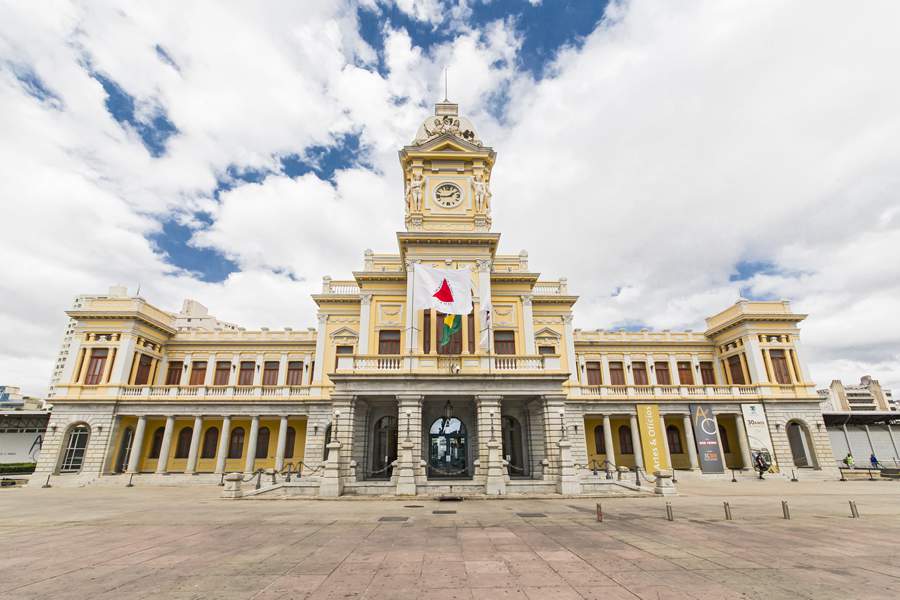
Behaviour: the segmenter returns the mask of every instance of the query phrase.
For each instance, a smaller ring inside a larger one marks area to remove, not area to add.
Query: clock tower
[[[490,177],[495,158],[494,150],[483,145],[469,120],[459,115],[457,104],[444,101],[435,105],[434,115],[428,117],[420,127],[412,144],[404,147],[399,154],[405,185],[405,225],[409,232],[489,232],[491,225],[491,202]]]

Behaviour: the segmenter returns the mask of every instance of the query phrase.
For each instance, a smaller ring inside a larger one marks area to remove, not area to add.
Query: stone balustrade
[[[758,384],[756,385],[576,385],[569,388],[571,396],[578,396],[588,399],[620,399],[624,400],[643,399],[682,399],[693,400],[714,399],[718,400],[727,399],[788,398],[815,396],[815,392],[802,385],[784,385]]]
[[[552,372],[561,370],[560,357],[556,355],[464,355],[351,355],[338,357],[337,373],[402,372],[425,373],[482,374],[489,373]]]

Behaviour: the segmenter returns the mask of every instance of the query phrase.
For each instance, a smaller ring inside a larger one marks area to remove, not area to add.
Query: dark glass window
[[[233,459],[241,458],[243,453],[244,435],[244,428],[238,427],[231,431],[228,453],[228,458]]]
[[[620,450],[622,454],[634,454],[634,450],[632,440],[630,427],[626,425],[621,425],[618,430]]]
[[[294,458],[294,449],[296,441],[296,430],[292,427],[288,427],[286,432],[285,449],[285,458]]]
[[[266,427],[261,427],[258,432],[255,458],[260,459],[265,459],[268,455],[270,436],[270,430]]]
[[[150,458],[159,458],[161,450],[164,434],[164,427],[158,427],[154,432],[153,437],[151,443],[151,447],[148,456]]]
[[[177,440],[175,455],[175,459],[188,459],[193,431],[191,427],[185,427],[180,430]]]
[[[134,384],[137,385],[144,385],[148,384],[152,362],[152,358],[145,354],[138,354],[138,367],[136,372]]]
[[[732,383],[735,385],[745,385],[746,383],[743,372],[741,362],[740,355],[731,355],[728,359],[729,372],[731,376]]]
[[[679,429],[673,425],[666,426],[666,432],[669,449],[671,454],[682,454],[684,451],[682,445],[680,433]]]
[[[597,425],[594,430],[594,436],[595,446],[597,454],[606,454],[605,440],[603,426],[601,425]]]
[[[208,459],[215,458],[217,450],[218,438],[218,429],[215,427],[210,427],[205,433],[202,447],[201,458]]]

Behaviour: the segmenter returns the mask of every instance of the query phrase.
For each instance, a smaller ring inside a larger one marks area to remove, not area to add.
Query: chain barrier
[[[444,470],[434,466],[429,466],[430,470],[440,475],[447,476],[459,475],[464,473],[468,475],[468,468],[465,468],[457,470]]]

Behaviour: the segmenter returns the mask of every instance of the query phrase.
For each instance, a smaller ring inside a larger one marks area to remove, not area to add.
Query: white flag
[[[448,270],[438,269],[419,264],[414,264],[413,310],[433,308],[445,314],[451,315],[466,315],[472,312],[473,307],[470,271],[466,269],[460,270]]]

